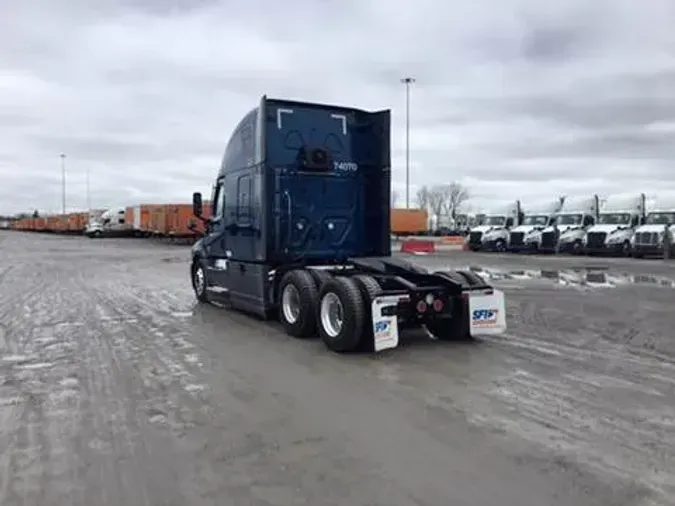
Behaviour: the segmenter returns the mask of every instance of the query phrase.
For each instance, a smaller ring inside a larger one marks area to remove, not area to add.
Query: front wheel
[[[575,240],[573,244],[573,253],[576,255],[581,255],[583,252],[583,246],[581,240]]]
[[[507,246],[505,241],[501,239],[500,239],[496,241],[495,246],[495,250],[500,253],[506,252],[506,246]]]
[[[191,270],[191,277],[193,289],[196,297],[199,302],[208,302],[206,286],[207,288],[206,273],[203,263],[200,261],[194,261]]]

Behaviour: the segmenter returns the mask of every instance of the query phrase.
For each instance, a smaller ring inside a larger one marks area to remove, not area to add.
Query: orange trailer
[[[154,233],[151,222],[152,213],[155,208],[163,206],[160,204],[141,204],[134,207],[130,210],[125,210],[125,219],[126,221],[127,212],[132,219],[131,223],[134,225],[132,227],[135,233],[145,235],[149,235]]]
[[[135,206],[127,206],[125,209],[125,225],[131,229],[132,229],[136,228],[134,226]]]
[[[68,227],[67,229],[69,233],[77,234],[83,232],[87,224],[88,218],[88,213],[71,213],[68,217]]]
[[[168,235],[179,237],[192,237],[196,235],[194,230],[190,228],[190,224],[194,224],[197,231],[203,233],[204,227],[203,222],[194,216],[192,210],[192,204],[172,204],[167,206],[166,211],[166,217],[167,223],[166,227]],[[207,217],[211,214],[210,202],[204,202],[204,216]]]
[[[170,206],[163,204],[165,205],[158,205],[150,211],[150,233],[154,235],[167,235],[167,208]]]
[[[53,233],[57,231],[59,227],[59,219],[61,218],[57,215],[47,216],[44,231]]]
[[[427,211],[420,209],[395,208],[391,210],[391,234],[396,235],[422,235],[426,233],[428,229],[428,215]]]

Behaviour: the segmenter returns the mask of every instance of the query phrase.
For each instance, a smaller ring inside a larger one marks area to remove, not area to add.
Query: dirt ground
[[[299,341],[285,336],[277,326],[217,307],[195,305],[188,278],[189,248],[136,240],[105,240],[0,232],[0,505],[5,506],[200,506],[204,505],[495,506],[675,505],[675,312],[675,262],[457,253],[413,258],[421,264],[438,268],[471,267],[507,292],[508,335],[467,343],[440,343],[419,335],[408,336],[400,348],[377,356],[332,354],[317,340]]]

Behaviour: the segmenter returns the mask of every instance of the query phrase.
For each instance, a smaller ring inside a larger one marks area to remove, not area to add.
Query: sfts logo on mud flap
[[[497,323],[497,318],[499,311],[498,309],[478,309],[473,311],[472,316],[472,320],[474,325],[492,325]]]
[[[380,320],[375,323],[375,338],[380,339],[389,337],[391,330],[391,326],[389,321],[385,320]]]

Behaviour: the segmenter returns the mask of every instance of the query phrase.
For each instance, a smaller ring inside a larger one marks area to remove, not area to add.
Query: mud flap
[[[488,335],[496,335],[503,334],[507,329],[506,321],[505,300],[503,291],[494,289],[487,292],[470,292],[469,299],[470,332],[471,336]]]
[[[389,295],[387,296],[379,296],[374,299],[371,304],[371,309],[374,343],[374,351],[379,352],[388,349],[392,349],[397,347],[399,343],[398,321],[397,308],[399,302],[410,300],[408,295]]]

